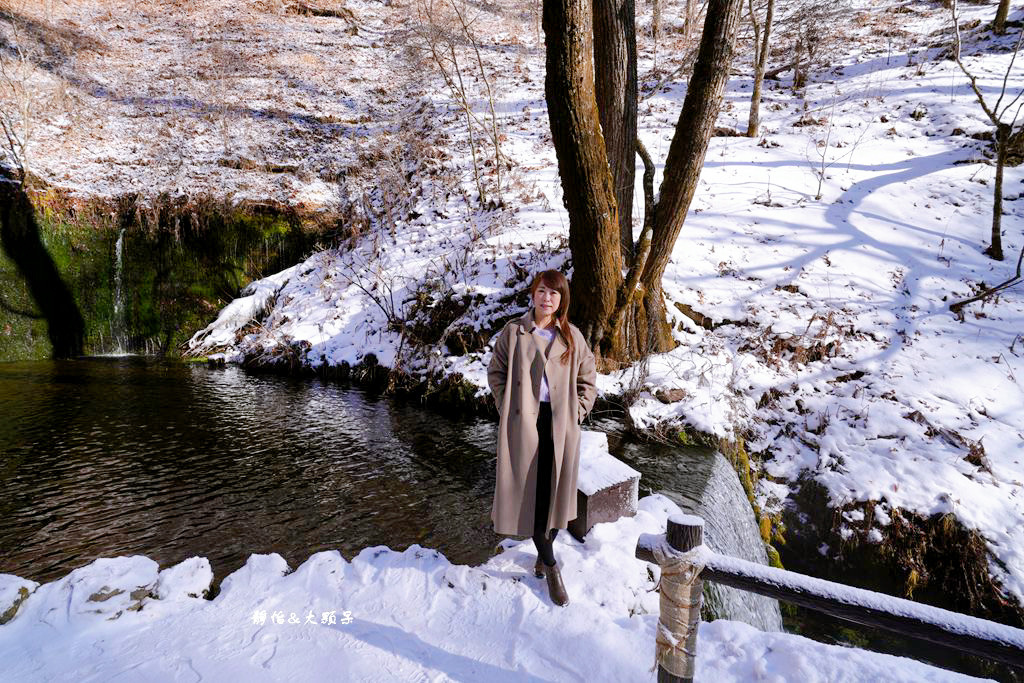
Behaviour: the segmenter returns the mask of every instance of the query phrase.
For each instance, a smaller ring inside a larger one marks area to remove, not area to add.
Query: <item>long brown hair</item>
[[[557,270],[546,270],[536,275],[531,283],[530,288],[531,302],[536,291],[541,284],[560,293],[560,302],[554,317],[556,325],[566,340],[567,348],[560,358],[565,365],[575,352],[575,343],[569,327],[568,313],[570,300],[569,283],[565,276]]]

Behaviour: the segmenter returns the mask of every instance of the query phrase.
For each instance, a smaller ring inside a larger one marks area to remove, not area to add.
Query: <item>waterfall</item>
[[[705,544],[716,552],[768,565],[767,554],[751,507],[735,471],[721,453],[715,452],[711,471],[694,513],[705,519]],[[782,631],[781,613],[776,600],[737,589],[712,583],[705,585],[706,602],[712,613],[720,617],[744,622],[766,631]]]
[[[704,518],[704,543],[718,553],[768,565],[767,555],[752,509],[735,471],[722,454],[706,449],[620,442],[612,452],[642,473],[640,485],[642,489],[662,494],[674,501],[683,512]],[[782,621],[778,601],[729,587],[705,583],[705,610],[715,617],[744,622],[765,631],[782,631]]]
[[[113,315],[111,321],[111,334],[114,354],[122,355],[127,353],[127,331],[125,306],[123,299],[123,274],[124,240],[126,229],[122,227],[115,245],[114,278],[114,286]]]

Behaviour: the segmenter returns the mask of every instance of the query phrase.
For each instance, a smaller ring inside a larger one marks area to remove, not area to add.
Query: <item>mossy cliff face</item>
[[[27,216],[18,216],[19,206],[8,212],[20,220],[36,246],[34,260],[49,261],[57,275],[42,284],[31,281],[38,268],[24,258],[26,240],[4,240],[0,254],[0,360],[26,360],[67,354],[56,352],[50,336],[55,322],[40,303],[40,293],[64,286],[82,320],[82,352],[92,354],[118,351],[176,356],[178,346],[211,319],[251,281],[295,264],[311,251],[318,239],[329,239],[330,226],[304,218],[282,207],[245,205],[233,206],[208,200],[163,200],[144,208],[133,196],[113,200],[72,201],[48,189],[27,193]],[[117,253],[119,242],[121,256],[119,269]]]

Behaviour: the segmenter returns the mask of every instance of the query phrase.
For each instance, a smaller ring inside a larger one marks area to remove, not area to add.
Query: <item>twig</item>
[[[999,96],[994,107],[990,109],[983,96],[977,84],[977,77],[971,74],[964,65],[961,58],[962,41],[960,32],[958,4],[957,0],[953,0],[952,7],[955,40],[953,54],[956,63],[967,78],[971,88],[983,110],[994,125],[1000,126],[1002,116],[1024,93],[1023,89],[1000,113],[999,106],[1005,93],[1009,75],[1018,52],[1024,39],[1024,26],[1019,33],[1009,66],[1006,71]]]
[[[451,5],[459,20],[465,35],[474,49],[480,73],[486,89],[491,118],[491,131],[495,154],[496,181],[498,196],[498,202],[501,203],[501,165],[500,138],[494,104],[494,100],[489,81],[483,63],[478,43],[471,31],[470,27],[463,15],[458,8],[454,0],[450,0]]]
[[[983,291],[977,295],[970,298],[952,303],[949,308],[953,312],[959,314],[964,306],[970,303],[984,299],[994,294],[1009,288],[1021,282],[1024,278],[1022,275],[1022,264],[1024,264],[1024,247],[1023,245],[1020,254],[1018,258],[1015,275],[1007,280]]]

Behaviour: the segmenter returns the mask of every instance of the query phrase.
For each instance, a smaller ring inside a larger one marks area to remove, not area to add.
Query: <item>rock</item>
[[[641,474],[609,453],[606,434],[588,431],[582,431],[581,436],[580,463],[577,484],[577,517],[569,523],[567,529],[576,538],[582,541],[594,524],[615,521],[621,517],[635,515],[638,508],[638,486]]]
[[[115,620],[127,611],[139,611],[149,597],[158,577],[158,566],[156,562],[143,556],[132,557],[102,558],[73,571],[63,578],[38,587],[21,606],[18,617],[45,622],[56,628],[61,628],[70,623],[99,616]]]
[[[654,396],[660,401],[665,404],[668,404],[678,402],[682,400],[688,395],[685,389],[679,388],[675,388],[671,389],[660,389],[656,390]]]
[[[203,557],[192,557],[181,562],[160,572],[153,594],[155,598],[162,600],[188,598],[201,598],[208,595],[214,577],[209,560]]]
[[[5,624],[12,620],[25,600],[35,591],[39,584],[10,574],[0,574],[0,625]]]

